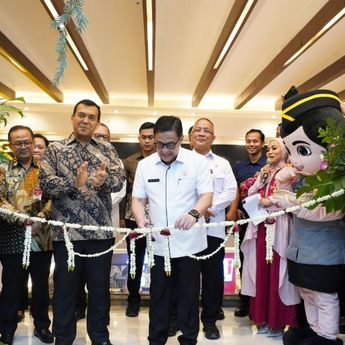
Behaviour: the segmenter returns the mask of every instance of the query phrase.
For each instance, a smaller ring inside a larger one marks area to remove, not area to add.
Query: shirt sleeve
[[[52,196],[56,196],[67,195],[78,191],[75,185],[75,179],[71,178],[69,174],[62,175],[58,170],[57,164],[58,160],[56,155],[58,148],[53,144],[48,146],[44,156],[39,174],[39,181],[40,187],[47,195]]]
[[[229,162],[225,161],[222,164],[222,173],[224,177],[224,183],[222,187],[222,192],[218,193],[215,186],[211,210],[217,214],[219,212],[224,212],[225,208],[229,206],[233,201],[235,199],[237,190],[237,183]]]
[[[109,192],[113,193],[118,192],[122,189],[123,185],[126,180],[126,174],[121,161],[118,156],[117,152],[113,146],[109,150],[109,164],[107,168],[107,177],[104,183],[100,188],[103,192]]]
[[[213,182],[212,178],[206,157],[202,156],[201,155],[199,162],[197,159],[195,162],[196,167],[197,171],[196,188],[198,195],[200,195],[206,193],[213,192]]]
[[[142,199],[146,199],[147,197],[145,182],[144,171],[144,161],[140,161],[137,168],[133,185],[132,196],[138,198]]]

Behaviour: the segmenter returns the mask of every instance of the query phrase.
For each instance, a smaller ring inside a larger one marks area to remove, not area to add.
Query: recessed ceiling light
[[[154,110],[153,115],[158,115],[158,113],[159,112],[155,111]]]
[[[119,109],[118,111],[117,109],[112,112],[114,113],[119,113]]]
[[[30,108],[28,107],[24,107],[25,112],[26,111],[30,110]]]

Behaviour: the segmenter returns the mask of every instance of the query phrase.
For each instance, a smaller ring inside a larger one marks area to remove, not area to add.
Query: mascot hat
[[[330,90],[321,89],[297,94],[285,100],[282,107],[282,124],[281,129],[282,137],[289,135],[302,125],[305,132],[308,137],[315,142],[323,146],[325,146],[318,137],[318,129],[321,127],[326,127],[326,118],[333,118],[337,122],[344,121],[340,106],[340,100],[337,94]]]

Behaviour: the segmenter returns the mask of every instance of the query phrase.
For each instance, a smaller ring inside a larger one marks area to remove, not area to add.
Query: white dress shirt
[[[193,209],[199,198],[199,195],[213,191],[212,179],[206,158],[192,151],[181,148],[175,161],[169,166],[163,163],[157,153],[153,154],[139,162],[135,177],[132,195],[137,198],[147,199],[149,206],[149,215],[151,223],[155,226],[161,226],[161,227],[174,225],[177,218]],[[187,256],[186,254],[194,254],[204,250],[207,246],[206,228],[193,228],[186,230],[173,229],[171,232],[173,238],[169,238],[170,244],[170,254],[172,258]],[[156,255],[164,256],[164,236],[158,233],[155,233],[154,251]],[[205,218],[201,218],[198,222],[203,223]]]
[[[216,215],[210,218],[210,223],[221,222],[225,220],[225,209],[235,200],[237,189],[237,183],[231,167],[228,161],[210,151],[206,156],[208,164],[213,180],[214,191],[211,210]],[[219,226],[207,228],[207,235],[224,239],[225,237],[225,226]]]

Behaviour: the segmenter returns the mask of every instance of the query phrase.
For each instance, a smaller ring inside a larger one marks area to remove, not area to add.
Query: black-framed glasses
[[[160,150],[164,148],[165,146],[166,148],[171,150],[175,148],[180,139],[179,138],[176,142],[172,142],[164,143],[158,141],[156,142],[155,143],[156,148]]]
[[[34,142],[30,141],[26,141],[22,142],[16,142],[11,144],[16,148],[19,149],[23,146],[26,148],[29,148],[32,144]]]

